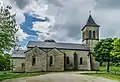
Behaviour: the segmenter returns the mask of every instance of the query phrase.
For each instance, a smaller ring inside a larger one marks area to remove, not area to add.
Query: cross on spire
[[[89,15],[90,14],[93,12],[89,11]]]
[[[97,24],[96,23],[92,17],[91,15],[91,11],[89,11],[89,17],[86,23],[86,25],[81,29],[83,30],[86,26],[90,26],[99,27],[101,27]]]

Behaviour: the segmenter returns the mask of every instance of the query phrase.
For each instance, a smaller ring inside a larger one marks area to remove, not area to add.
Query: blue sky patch
[[[40,22],[45,22],[50,20],[46,17],[44,19],[35,17],[35,15],[33,15],[33,16],[27,13],[24,14],[25,18],[25,22],[21,24],[20,25],[21,29],[23,29],[23,31],[27,33],[27,34],[31,36],[29,37],[25,40],[21,42],[19,42],[19,45],[23,46],[22,47],[26,45],[28,42],[29,41],[33,40],[37,40],[37,31],[31,30],[33,26],[33,22],[39,21]]]

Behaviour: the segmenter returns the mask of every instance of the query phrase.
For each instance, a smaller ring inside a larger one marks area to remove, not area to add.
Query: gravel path
[[[13,79],[2,81],[3,82],[118,82],[120,81],[116,81],[107,79],[100,77],[90,76],[77,74],[73,73],[68,73],[70,72],[66,73],[65,72],[63,73],[51,73],[43,75],[38,76],[28,77],[23,78]]]

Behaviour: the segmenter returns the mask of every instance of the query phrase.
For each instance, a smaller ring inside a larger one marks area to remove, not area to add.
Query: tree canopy
[[[0,9],[0,51],[6,52],[5,51],[9,52],[14,45],[15,41],[15,33],[17,32],[16,25],[15,14],[11,14],[10,9],[13,7],[9,6],[5,6],[7,7],[1,6]]]
[[[111,56],[111,51],[113,48],[112,42],[115,40],[111,38],[106,38],[108,39],[102,39],[98,42],[94,48],[93,54],[96,60],[99,61],[102,65],[102,62],[107,62],[109,58],[110,61],[111,60],[113,59],[113,56]]]
[[[116,38],[112,44],[113,46],[113,50],[112,48],[111,53],[115,58],[120,59],[120,38]]]
[[[17,31],[16,27],[16,23],[15,14],[11,14],[10,10],[11,10],[12,7],[10,6],[1,6],[0,9],[0,71],[6,70],[10,70],[10,55],[8,54],[10,51],[15,45],[15,35]]]

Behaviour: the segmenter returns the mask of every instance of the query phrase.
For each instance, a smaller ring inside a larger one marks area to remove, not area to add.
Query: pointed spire
[[[91,11],[89,11],[89,16],[88,20],[86,24],[86,26],[94,26],[98,27],[100,26],[96,24],[91,15]]]
[[[82,29],[83,30],[86,26],[90,26],[99,27],[101,26],[97,25],[91,15],[91,11],[89,11],[89,17],[86,24]]]

